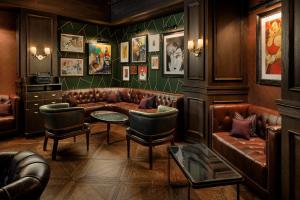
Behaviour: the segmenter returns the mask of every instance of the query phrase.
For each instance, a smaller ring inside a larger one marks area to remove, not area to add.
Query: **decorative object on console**
[[[159,69],[159,56],[157,55],[152,55],[151,58],[151,69]]]
[[[123,79],[122,77],[123,81],[129,81],[130,77],[129,70],[129,66],[123,66],[122,75]]]
[[[61,58],[61,76],[83,76],[83,59],[67,58]]]
[[[89,46],[89,75],[102,74],[110,74],[112,73],[111,58],[111,44],[107,43],[90,43]]]
[[[137,73],[137,66],[136,65],[132,65],[131,67],[130,65],[130,75],[136,75]]]
[[[157,34],[153,35],[148,35],[148,52],[155,52],[160,51],[160,34]]]
[[[63,34],[61,34],[60,47],[60,49],[61,51],[72,52],[84,53],[84,37],[79,35]]]
[[[146,43],[147,43],[146,40],[147,37],[144,35],[145,36],[140,36],[132,38],[131,54],[132,54],[131,58],[133,63],[137,63],[146,62],[147,60]]]
[[[128,63],[129,61],[129,42],[122,42],[120,45],[120,62],[123,63]]]
[[[38,54],[37,51],[37,47],[33,46],[31,48],[30,46],[30,51],[33,57],[34,57],[41,61],[42,60],[44,59],[51,54],[51,52],[50,48],[46,47],[44,49],[44,54]]]
[[[33,81],[38,84],[46,84],[50,83],[51,79],[51,75],[50,72],[39,72],[35,74],[33,78]]]
[[[202,54],[203,48],[203,39],[201,38],[197,40],[197,44],[196,46],[194,40],[189,40],[188,43],[188,50],[192,53],[197,57],[200,56],[201,52]]]
[[[282,64],[282,59],[281,55],[282,47],[281,41],[282,35],[282,27],[281,12],[281,8],[276,8],[276,9],[257,15],[257,82],[261,84],[274,85],[280,85],[281,80]]]
[[[147,66],[139,66],[138,69],[138,80],[141,81],[146,81],[147,79]]]
[[[164,44],[163,57],[164,61],[163,70],[163,75],[177,76],[181,76],[184,75],[184,33],[185,32],[181,31],[179,32],[169,33],[164,35]]]

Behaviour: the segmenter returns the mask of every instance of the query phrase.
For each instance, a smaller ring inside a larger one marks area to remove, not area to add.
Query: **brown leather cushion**
[[[3,131],[12,129],[16,126],[14,126],[15,122],[15,119],[13,115],[7,115],[9,116],[4,116],[0,117],[0,131]]]
[[[11,104],[9,103],[0,103],[0,116],[6,116],[11,114]]]
[[[104,108],[107,103],[105,102],[98,102],[94,103],[80,104],[76,105],[79,107],[83,107],[85,111],[85,116],[89,117],[87,116],[89,116],[91,112],[98,110],[104,109]]]
[[[239,138],[232,137],[229,132],[220,132],[216,133],[213,133],[212,141],[213,149],[215,150],[225,158],[231,163],[243,172],[250,178],[252,179],[263,187],[266,187],[267,168],[266,167],[266,156],[264,152],[265,140],[258,137],[251,137],[250,140],[246,140]]]
[[[129,110],[133,110],[138,111],[152,113],[157,112],[157,109],[156,108],[148,109],[140,109],[138,104],[125,102],[119,102],[111,105],[118,108],[116,109],[120,109],[115,111],[123,110],[122,111],[124,112],[122,113],[128,114]]]
[[[118,92],[112,92],[108,95],[107,100],[107,102],[112,103],[119,102],[120,101],[120,97]]]

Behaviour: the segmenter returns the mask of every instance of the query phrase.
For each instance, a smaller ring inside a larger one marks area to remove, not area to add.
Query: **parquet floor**
[[[0,151],[11,151],[30,150],[41,155],[49,161],[51,168],[51,177],[47,186],[41,198],[43,200],[150,200],[183,200],[187,199],[187,188],[173,188],[168,185],[167,178],[167,154],[166,149],[167,145],[160,146],[154,148],[154,161],[153,170],[148,170],[148,148],[142,146],[132,142],[131,160],[127,160],[125,134],[125,128],[118,125],[112,125],[111,142],[113,143],[107,146],[106,142],[105,125],[100,123],[92,126],[92,132],[90,144],[90,151],[86,153],[85,136],[78,136],[75,144],[72,138],[60,141],[58,149],[57,161],[51,161],[52,140],[49,140],[47,152],[42,150],[43,142],[43,136],[27,139],[21,136],[0,141]],[[236,199],[235,186],[225,186],[221,187],[193,190],[191,191],[191,200],[232,200]],[[241,200],[260,200],[244,186],[241,186]],[[185,180],[179,169],[172,163],[172,181],[179,182],[184,182]]]

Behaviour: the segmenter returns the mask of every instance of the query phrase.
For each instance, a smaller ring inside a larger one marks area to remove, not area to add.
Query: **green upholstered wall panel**
[[[161,49],[159,52],[149,53],[147,51],[147,58],[148,62],[143,64],[148,66],[148,81],[138,81],[138,75],[131,75],[129,83],[122,81],[122,66],[127,65],[131,66],[131,63],[126,64],[120,63],[119,46],[120,42],[127,41],[131,42],[131,38],[139,35],[154,34],[158,33],[162,35],[167,32],[179,30],[183,30],[184,21],[184,17],[182,12],[175,14],[127,26],[119,27],[113,27],[103,26],[61,18],[58,21],[58,58],[64,57],[65,58],[84,58],[84,76],[80,77],[61,77],[61,81],[63,85],[63,90],[84,88],[103,87],[115,87],[113,86],[130,87],[148,89],[164,91],[169,92],[180,93],[183,82],[183,78],[162,77],[162,66],[163,62],[162,57],[162,48],[163,44],[160,45]],[[88,51],[87,42],[100,40],[108,42],[112,44],[112,75],[88,75]],[[60,33],[83,35],[86,42],[85,53],[80,53],[60,52],[59,42],[60,37]],[[160,59],[160,70],[151,70],[150,62],[151,55],[159,55]],[[58,69],[60,72],[60,59],[58,59]],[[177,29],[173,29],[175,25]]]
[[[88,75],[88,42],[93,41],[101,40],[112,44],[112,66],[114,67],[118,61],[117,56],[117,52],[116,36],[114,32],[112,32],[110,27],[97,25],[83,22],[69,20],[67,19],[58,19],[58,69],[60,73],[60,58],[84,58],[84,76],[78,77],[61,77],[61,81],[63,86],[63,90],[76,89],[83,88],[106,87],[115,86],[116,82],[114,80],[114,74],[110,75]],[[78,35],[83,35],[86,43],[85,48],[85,53],[61,52],[60,49],[60,33],[64,33]]]
[[[119,61],[115,67],[114,76],[122,87],[130,87],[147,89],[178,93],[182,91],[183,78],[176,78],[166,77],[162,76],[163,62],[163,43],[161,42],[159,52],[147,52],[148,79],[148,81],[138,81],[138,75],[130,75],[130,81],[126,82],[122,81],[122,66],[133,65],[138,66],[139,64],[128,62],[130,63],[120,63]],[[143,22],[122,27],[116,30],[117,34],[118,44],[125,41],[129,41],[131,47],[131,38],[140,35],[157,34],[158,32],[161,36],[165,33],[174,31],[183,30],[184,22],[184,15],[182,12],[175,14]],[[151,55],[159,55],[160,63],[159,70],[152,70],[150,65]],[[120,53],[118,45],[118,54]],[[145,65],[143,62],[141,65]],[[176,29],[173,28],[176,27]]]

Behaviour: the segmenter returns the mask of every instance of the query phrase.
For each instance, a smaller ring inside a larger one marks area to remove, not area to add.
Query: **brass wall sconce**
[[[30,46],[30,51],[33,57],[34,57],[41,61],[42,60],[46,58],[51,53],[50,48],[47,48],[49,47],[44,48],[44,54],[37,54],[37,47],[33,46],[31,48]]]
[[[203,39],[201,38],[197,40],[197,42],[196,46],[194,40],[189,40],[188,43],[188,50],[192,53],[197,57],[200,56],[201,52],[202,54],[203,46]]]

